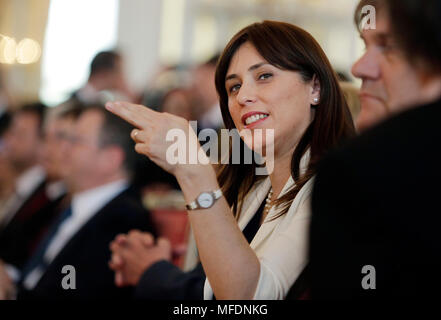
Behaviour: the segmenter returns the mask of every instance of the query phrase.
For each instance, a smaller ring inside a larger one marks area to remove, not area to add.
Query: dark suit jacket
[[[69,241],[49,266],[35,288],[30,291],[21,288],[17,299],[120,299],[131,298],[133,288],[117,288],[114,283],[114,272],[107,266],[111,256],[109,244],[119,233],[126,233],[133,229],[155,233],[154,227],[149,214],[142,206],[139,198],[135,196],[132,190],[127,190],[112,200],[89,220]],[[67,265],[75,266],[76,290],[63,290],[62,285],[62,279],[67,275],[62,273],[62,268]]]
[[[38,187],[29,197],[7,225],[0,232],[0,258],[9,264],[11,264],[20,269],[30,256],[42,233],[49,227],[58,212],[57,209],[64,195],[50,201],[46,194],[46,190],[47,182],[45,181],[38,186]]]
[[[366,132],[342,149],[333,153],[323,163],[316,178],[312,199],[312,210],[310,258],[311,264],[312,298],[383,298],[407,296],[416,296],[424,299],[440,296],[441,280],[441,211],[440,207],[441,155],[440,151],[441,131],[441,100],[431,104],[410,110],[395,117]],[[376,289],[364,289],[361,282],[373,286],[373,269],[361,270],[365,266],[374,266]]]
[[[10,112],[7,111],[1,114],[0,115],[0,139],[1,139],[4,133],[7,129],[9,125],[11,120],[11,116]]]
[[[203,300],[203,290],[206,277],[201,262],[192,270],[188,272],[185,272],[170,262],[166,261],[159,261],[146,270],[142,276],[135,290],[135,298],[143,300]]]

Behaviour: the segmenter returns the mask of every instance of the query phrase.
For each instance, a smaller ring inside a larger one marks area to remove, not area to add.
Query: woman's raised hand
[[[158,165],[172,174],[177,175],[178,171],[188,169],[187,163],[188,147],[190,145],[196,146],[196,153],[201,149],[195,133],[190,127],[189,123],[186,119],[170,114],[157,112],[144,106],[125,102],[107,102],[106,109],[128,122],[137,127],[131,132],[131,137],[136,143],[135,150],[139,153],[147,156]],[[174,140],[167,142],[167,135],[172,132],[171,137],[180,132],[184,135],[185,144],[177,146],[185,149],[185,158],[178,162],[174,161],[170,161],[170,157],[173,156],[174,152],[167,152]]]

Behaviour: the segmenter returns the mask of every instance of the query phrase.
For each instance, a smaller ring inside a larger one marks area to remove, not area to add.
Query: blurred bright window
[[[41,89],[39,94],[42,101],[50,105],[58,104],[68,98],[72,92],[79,88],[87,81],[90,63],[95,54],[102,50],[113,49],[117,41],[119,0],[77,0],[73,1],[59,0],[51,0],[45,40],[43,48]]]

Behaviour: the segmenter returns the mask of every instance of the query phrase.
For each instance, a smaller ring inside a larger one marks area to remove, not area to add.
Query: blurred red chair
[[[173,264],[182,268],[187,247],[189,228],[187,212],[184,208],[184,200],[181,192],[177,191],[157,192],[150,190],[145,193],[144,200],[144,204],[150,211],[157,228],[159,236],[166,238],[171,242],[173,253]]]
[[[171,242],[173,253],[173,263],[177,266],[181,267],[183,263],[183,259],[187,248],[188,220],[187,212],[185,210],[167,209],[155,209],[151,210],[152,216],[157,228],[159,236],[166,238]]]

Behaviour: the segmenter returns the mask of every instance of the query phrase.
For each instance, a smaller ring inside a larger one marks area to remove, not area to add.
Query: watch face
[[[212,206],[214,200],[212,195],[209,193],[203,193],[199,195],[198,199],[198,203],[200,207],[204,208],[208,208]]]

